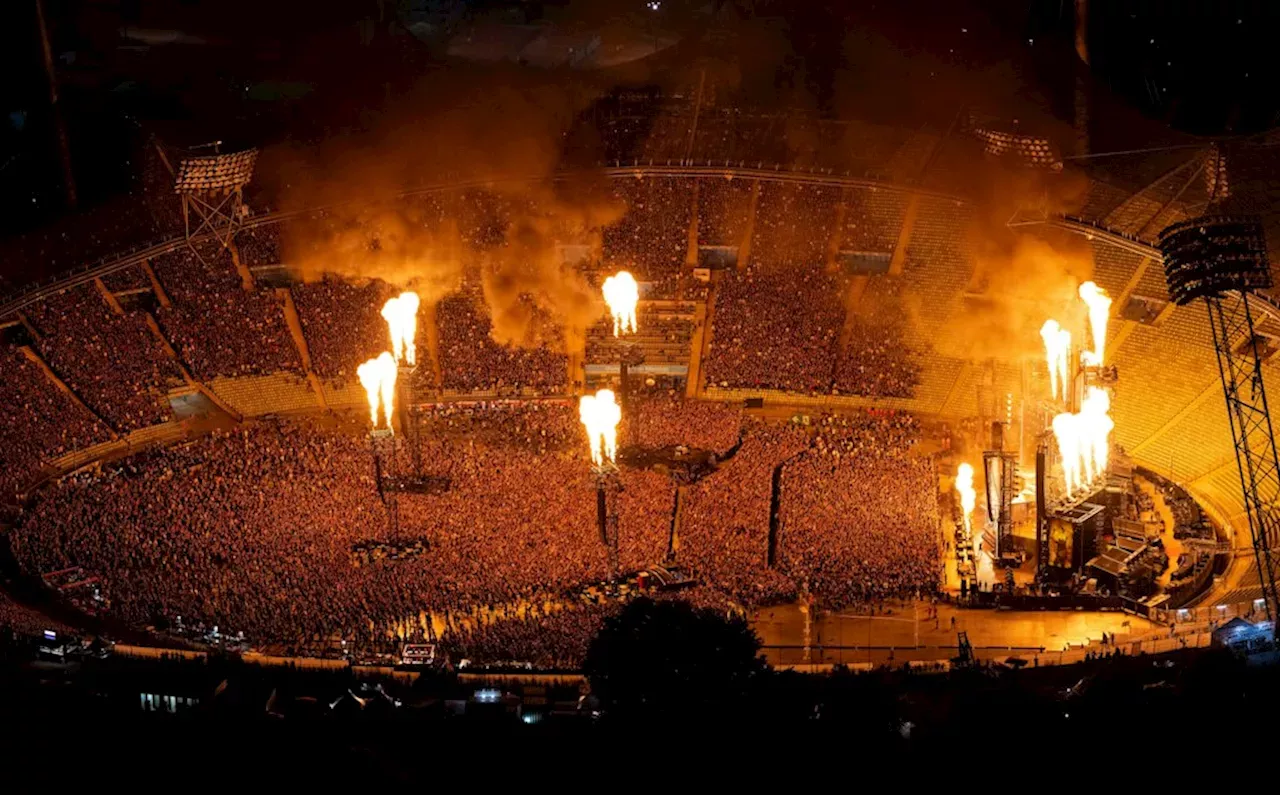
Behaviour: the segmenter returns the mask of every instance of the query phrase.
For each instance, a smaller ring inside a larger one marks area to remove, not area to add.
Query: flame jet
[[[614,337],[626,332],[635,333],[637,329],[636,310],[639,296],[637,282],[631,274],[624,270],[606,279],[602,286],[603,295],[614,321]]]
[[[1106,391],[1098,387],[1089,387],[1081,406],[1081,410],[1078,414],[1062,413],[1054,418],[1052,426],[1062,460],[1066,490],[1069,495],[1078,488],[1087,485],[1106,471],[1109,458],[1110,436],[1115,424],[1109,415],[1110,399]]]
[[[957,469],[955,487],[960,496],[963,516],[963,522],[966,532],[972,534],[971,515],[976,506],[976,491],[973,485],[974,469],[969,463],[961,463]]]
[[[416,348],[417,314],[420,304],[419,296],[414,292],[407,291],[388,300],[382,309],[381,314],[388,324],[392,348],[393,361],[403,360],[408,366],[416,365]]]
[[[1065,397],[1070,377],[1070,359],[1071,337],[1070,332],[1062,328],[1056,320],[1048,319],[1042,327],[1040,333],[1044,343],[1046,360],[1049,372],[1053,399]]]
[[[1112,300],[1104,290],[1090,280],[1081,284],[1079,290],[1080,298],[1087,304],[1093,349],[1082,353],[1082,359],[1086,364],[1102,366],[1105,349],[1108,322]]]
[[[378,424],[380,402],[382,407],[388,429],[392,428],[392,415],[394,408],[394,391],[398,370],[395,360],[389,352],[383,352],[379,357],[366,361],[357,368],[357,375],[366,393],[373,428],[377,430]]]
[[[617,428],[621,419],[621,408],[616,402],[614,393],[607,389],[601,389],[594,395],[584,395],[580,400],[580,419],[586,429],[593,463],[599,467],[615,462],[617,445]]]

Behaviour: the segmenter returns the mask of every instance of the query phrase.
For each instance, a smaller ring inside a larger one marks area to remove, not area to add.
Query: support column
[[[703,379],[701,373],[704,349],[704,340],[707,336],[708,316],[707,303],[699,302],[695,307],[695,327],[690,344],[690,357],[686,381],[686,398],[696,398],[701,394]]]
[[[188,387],[199,392],[218,408],[238,422],[243,421],[243,416],[223,400],[212,390],[192,377],[185,364],[165,335],[152,314],[148,312],[144,314],[145,322],[165,352],[174,362],[178,368],[181,376]]]
[[[753,185],[747,221],[739,247],[738,262],[738,270],[744,269],[749,262],[756,223],[758,207],[761,189],[761,180],[756,180]]]
[[[308,344],[289,288],[283,287],[275,289],[277,297],[281,299],[284,316],[296,349],[301,359],[306,377],[322,409],[327,411],[329,407],[320,381],[313,370]]]
[[[103,281],[100,277],[94,277],[94,284],[105,302],[115,315],[123,315],[124,311],[114,294],[108,289]]]
[[[141,265],[151,284],[153,292],[160,306],[164,308],[171,308],[171,302],[155,272],[148,260],[142,260]]]
[[[112,439],[118,439],[120,435],[112,425],[94,411],[62,380],[33,348],[24,345],[19,347],[19,351],[30,361],[40,369],[48,381],[56,388],[62,392],[76,405],[107,429]]]
[[[233,265],[241,279],[243,289],[247,292],[251,292],[255,286],[255,282],[253,277],[247,266],[242,263],[238,250],[233,241],[228,240],[227,247],[230,253]]]
[[[686,266],[693,267],[698,264],[699,218],[699,208],[700,180],[695,178],[693,184],[690,220],[687,232],[687,242],[685,262]]]
[[[920,194],[914,192],[909,200],[893,255],[890,263],[889,274],[894,276],[901,275],[905,266],[905,256],[919,211],[920,200]]]

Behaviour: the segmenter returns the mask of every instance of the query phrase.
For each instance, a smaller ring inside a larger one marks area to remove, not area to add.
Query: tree
[[[683,602],[656,602],[644,597],[631,603],[619,614],[608,619],[590,645],[584,667],[593,692],[610,719],[656,719],[671,718],[719,720],[741,711],[748,703],[751,691],[767,670],[763,658],[759,656],[760,640],[742,618],[726,619],[712,610],[696,609]]]

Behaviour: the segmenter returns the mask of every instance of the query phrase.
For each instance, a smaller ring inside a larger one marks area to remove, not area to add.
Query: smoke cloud
[[[477,70],[465,79],[427,79],[407,96],[399,97],[367,133],[321,143],[314,149],[283,149],[270,153],[277,182],[272,186],[285,210],[327,204],[326,211],[291,222],[282,241],[284,259],[308,281],[330,274],[355,281],[378,279],[419,292],[425,305],[436,302],[470,279],[478,279],[493,322],[493,336],[498,342],[529,346],[559,339],[572,342],[585,336],[585,328],[600,315],[602,303],[579,270],[564,263],[558,245],[588,242],[625,210],[601,176],[588,175],[563,183],[546,179],[567,166],[563,144],[576,116],[598,93],[578,86],[564,88],[540,82],[535,74],[509,69]],[[387,198],[414,188],[460,180],[477,185],[462,191],[397,200]]]

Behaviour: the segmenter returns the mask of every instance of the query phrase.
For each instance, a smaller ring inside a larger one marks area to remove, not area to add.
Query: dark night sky
[[[215,136],[261,144],[287,137],[314,138],[365,120],[387,96],[441,65],[437,53],[392,22],[446,22],[503,4],[437,1],[336,3],[169,0],[45,0],[81,191],[90,206],[132,186],[139,140],[154,132],[177,144]],[[696,59],[711,51],[739,60],[754,102],[914,125],[953,115],[962,100],[1069,121],[1076,63],[1073,52],[1073,3],[1069,0],[980,0],[868,2],[741,0],[721,4],[720,13],[747,19],[732,26],[733,37],[708,46],[700,35],[695,3],[667,0],[662,23],[686,35],[681,45],[663,60]],[[1269,128],[1277,122],[1276,68],[1269,46],[1277,30],[1277,4],[1258,2],[1187,3],[1092,0],[1090,17],[1092,74],[1099,88],[1160,123],[1198,134],[1250,133]],[[11,233],[45,221],[60,211],[55,152],[34,20],[34,0],[18,0],[5,49],[4,129],[0,137],[0,201]],[[516,4],[525,18],[584,25],[639,12],[644,0]],[[315,90],[306,104],[249,102],[244,88],[261,80],[293,81]],[[145,46],[119,32],[126,28],[179,31],[204,43]]]

